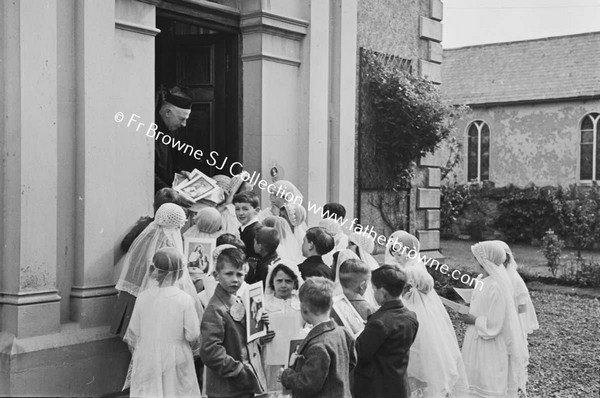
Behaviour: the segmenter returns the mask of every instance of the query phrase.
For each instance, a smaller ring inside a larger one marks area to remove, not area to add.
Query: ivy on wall
[[[436,151],[444,140],[449,137],[455,122],[466,113],[467,108],[463,106],[455,107],[442,100],[438,86],[411,73],[411,61],[387,54],[361,49],[359,108],[359,189],[377,190],[378,194],[370,198],[369,203],[379,210],[380,216],[391,230],[407,229],[408,201],[407,195],[414,175],[414,164],[422,157]]]

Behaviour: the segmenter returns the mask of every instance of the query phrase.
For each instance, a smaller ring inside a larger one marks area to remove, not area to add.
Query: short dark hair
[[[313,243],[318,254],[323,255],[328,253],[334,249],[335,243],[334,238],[327,232],[321,227],[310,227],[306,232],[306,237],[307,241]]]
[[[178,193],[173,188],[165,187],[156,192],[154,199],[154,203],[153,205],[155,213],[163,204],[168,203],[172,203],[180,205],[180,198]]]
[[[280,235],[278,231],[274,228],[268,227],[262,227],[257,230],[255,237],[256,242],[264,247],[265,250],[269,253],[274,253],[277,249],[279,245],[280,241]]]
[[[370,269],[363,261],[355,259],[348,259],[341,264],[339,270],[339,277],[341,285],[345,288],[355,290],[365,278],[369,276],[371,272]]]
[[[247,259],[245,253],[241,249],[235,248],[227,248],[222,251],[217,258],[215,270],[218,272],[222,270],[227,262],[228,263],[231,264],[234,268],[239,269],[243,268],[246,263]]]
[[[334,285],[333,281],[323,277],[309,277],[299,289],[299,300],[306,305],[311,313],[319,315],[326,313],[331,310],[333,302]]]
[[[269,287],[274,291],[275,289],[274,285],[274,281],[276,274],[280,271],[282,271],[292,279],[294,283],[294,289],[298,289],[299,285],[298,277],[289,267],[282,263],[279,263],[273,268],[270,279],[267,282]]]
[[[392,297],[399,297],[402,293],[407,281],[407,277],[404,272],[394,265],[383,265],[372,272],[371,281],[376,288],[384,288]]]
[[[251,191],[245,191],[234,195],[232,202],[233,204],[240,203],[247,203],[251,205],[255,209],[259,207],[260,205],[259,197],[258,196],[255,192]]]
[[[332,203],[328,203],[323,206],[323,214],[328,214],[330,219],[331,215],[335,215],[338,219],[341,219],[345,218],[346,214],[346,210],[344,206],[339,203],[335,202],[330,202]]]
[[[225,233],[216,238],[216,246],[218,246],[226,244],[230,244],[244,251],[246,250],[246,248],[245,243],[234,235],[230,233]]]

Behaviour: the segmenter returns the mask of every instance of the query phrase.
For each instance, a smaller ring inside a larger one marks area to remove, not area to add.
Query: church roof
[[[600,31],[582,34],[521,41],[480,45],[444,50],[444,57],[442,65],[443,75],[441,88],[443,96],[455,104],[489,104],[546,101],[600,96]]]

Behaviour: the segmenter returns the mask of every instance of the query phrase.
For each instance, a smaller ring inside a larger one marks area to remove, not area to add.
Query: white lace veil
[[[127,292],[132,295],[137,297],[139,291],[147,272],[150,261],[155,252],[164,247],[173,247],[183,252],[183,244],[180,230],[186,221],[186,217],[185,213],[181,207],[172,203],[165,203],[157,210],[154,221],[149,224],[135,240],[126,254],[120,278],[116,285],[116,289]]]
[[[368,265],[372,272],[380,266],[378,262],[374,258],[371,254],[373,252],[375,244],[374,240],[371,236],[367,235],[361,233],[353,232],[348,238],[349,243],[353,243],[357,246],[358,256],[364,263]]]
[[[504,250],[506,254],[508,263],[505,262],[506,269],[514,291],[515,304],[518,312],[518,307],[521,303],[525,304],[526,308],[524,313],[520,313],[519,316],[523,332],[526,335],[532,333],[534,330],[539,329],[539,325],[533,303],[526,285],[522,278],[518,272],[518,266],[514,259],[514,256],[509,246],[504,241],[493,241],[498,243]]]
[[[521,333],[519,321],[514,300],[513,288],[507,272],[503,264],[506,259],[506,254],[504,249],[497,242],[491,241],[485,241],[472,246],[471,251],[479,263],[489,275],[499,286],[506,306],[505,311],[505,322],[503,327],[505,339],[507,345],[513,376],[518,388],[525,391],[527,379],[527,367],[529,356],[526,342],[522,333]]]
[[[301,251],[301,248],[288,223],[284,218],[272,216],[264,219],[263,221],[263,225],[274,228],[279,232],[280,242],[277,251],[278,254],[281,259],[288,259],[298,264],[304,261]]]
[[[389,240],[392,244],[386,249],[385,256],[385,263],[399,266],[407,275],[409,284],[421,292],[426,294],[432,291],[434,287],[434,280],[427,270],[426,266],[421,259],[420,254],[420,242],[415,236],[405,231],[398,230],[391,235]],[[409,258],[406,264],[400,264],[391,252],[395,250],[405,253]]]

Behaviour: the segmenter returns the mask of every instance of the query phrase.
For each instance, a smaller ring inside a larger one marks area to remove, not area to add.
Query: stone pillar
[[[332,0],[332,21],[331,70],[330,74],[331,80],[330,140],[329,201],[342,203],[347,211],[346,218],[352,220],[354,207],[355,159],[356,104],[357,64],[357,0]]]
[[[3,33],[0,37],[2,54],[0,63],[4,96],[0,138],[2,149],[1,203],[2,207],[1,227],[0,331],[12,334],[19,338],[54,333],[60,330],[60,298],[57,292],[56,278],[57,240],[57,62],[57,5],[51,0],[1,3]]]
[[[244,168],[250,172],[260,172],[263,179],[270,181],[269,170],[273,162],[283,166],[285,173],[284,178],[296,182],[302,190],[301,175],[304,171],[299,166],[302,157],[308,155],[298,148],[303,144],[306,132],[298,131],[302,118],[299,107],[299,92],[302,88],[299,80],[302,40],[307,35],[306,7],[302,1],[266,2],[255,0],[242,1],[241,28],[242,32],[243,134],[242,143]],[[269,196],[266,190],[262,188],[261,193],[263,207],[268,207]]]
[[[115,153],[119,144],[114,119],[115,111],[111,102],[113,91],[112,83],[115,24],[115,1],[93,0],[76,3],[75,47],[76,57],[76,92],[77,102],[76,129],[77,133],[76,182],[76,247],[74,281],[71,291],[71,319],[78,322],[83,328],[108,324],[116,292],[113,284],[115,221],[112,216],[118,203],[114,195],[116,172],[127,173],[126,169],[118,171]]]
[[[411,195],[415,198],[412,210],[415,217],[411,217],[411,231],[416,231],[416,235],[421,242],[421,251],[427,253],[428,257],[437,258],[443,257],[440,252],[440,185],[441,165],[439,157],[433,156],[426,156],[420,160],[416,170],[416,182],[419,186],[412,189]],[[443,6],[441,0],[430,0],[430,13],[428,17],[421,16],[419,22],[419,31],[420,39],[426,41],[428,48],[426,59],[419,59],[419,73],[421,77],[427,79],[436,84],[442,83],[442,62],[443,58],[441,41],[442,41],[442,28]]]

